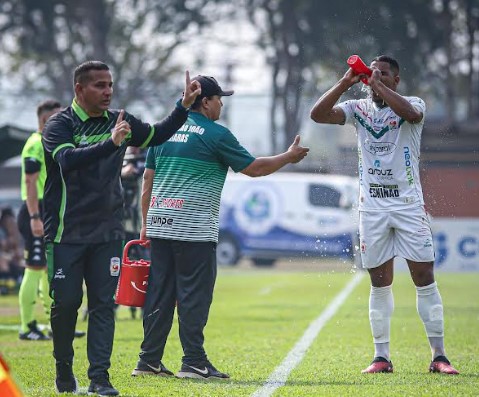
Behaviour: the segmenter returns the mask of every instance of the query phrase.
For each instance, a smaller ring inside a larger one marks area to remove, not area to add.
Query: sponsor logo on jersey
[[[406,169],[406,177],[409,185],[414,185],[414,180],[411,163],[411,158],[410,151],[409,147],[406,146],[402,149],[404,149],[404,157]]]
[[[393,176],[392,169],[383,169],[381,168],[381,164],[379,160],[375,160],[374,163],[374,168],[372,167],[368,169],[368,174],[376,176],[378,180],[389,180],[393,179]]]
[[[424,242],[424,248],[432,247],[432,243],[431,239],[427,238],[426,238]]]
[[[171,227],[173,224],[173,218],[164,217],[158,216],[152,216],[150,220],[150,221],[149,225],[153,226],[164,227]]]
[[[154,196],[152,196],[151,199],[150,204],[150,208],[170,208],[179,209],[183,208],[183,206],[185,199],[169,198]]]
[[[396,120],[390,120],[389,123],[389,128],[392,129],[396,128],[398,124]]]
[[[65,279],[66,277],[63,272],[63,270],[64,269],[60,268],[55,272],[54,279]]]
[[[370,168],[369,167],[368,172],[369,174],[379,176],[378,180],[379,179],[392,179],[393,177],[392,169],[391,169]]]
[[[120,258],[118,257],[112,257],[110,260],[110,272],[111,276],[118,276],[120,271]]]
[[[366,151],[374,155],[381,156],[388,155],[392,153],[396,148],[395,144],[391,142],[370,142],[369,140],[364,143],[364,147]]]
[[[370,197],[375,198],[380,198],[399,197],[399,192],[398,185],[388,185],[370,184],[370,190],[369,188]]]

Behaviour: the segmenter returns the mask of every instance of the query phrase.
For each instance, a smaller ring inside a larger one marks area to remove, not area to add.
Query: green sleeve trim
[[[60,150],[66,147],[70,147],[75,148],[75,145],[71,143],[65,143],[60,145],[53,151],[52,156],[54,159],[59,150]]]
[[[54,273],[54,261],[53,252],[54,254],[53,247],[53,243],[46,243],[45,246],[46,258],[47,262],[48,280],[50,284],[52,280]]]
[[[55,237],[54,242],[57,243],[61,242],[62,235],[64,230],[64,218],[66,206],[66,185],[61,168],[60,166],[60,173],[62,184],[62,194],[60,207],[59,212],[59,224],[56,236]]]
[[[154,136],[155,130],[154,126],[151,126],[150,134],[149,135],[142,145],[141,144],[140,148],[144,148],[148,146],[149,143],[153,137]]]

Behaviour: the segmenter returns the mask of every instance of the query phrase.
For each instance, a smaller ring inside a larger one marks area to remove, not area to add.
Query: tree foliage
[[[178,89],[181,81],[177,72],[192,63],[191,59],[181,66],[172,62],[172,54],[192,37],[201,35],[201,28],[226,17],[234,24],[231,9],[240,9],[240,16],[246,11],[250,21],[259,34],[258,46],[265,52],[271,69],[272,99],[270,115],[274,151],[285,148],[299,129],[311,102],[346,71],[345,59],[356,52],[367,61],[380,54],[389,54],[398,59],[401,66],[401,92],[425,96],[444,106],[448,119],[452,121],[462,113],[471,118],[479,118],[479,0],[473,0],[345,0],[332,2],[324,0],[239,0],[233,3],[222,0],[3,0],[0,4],[0,58],[2,66],[0,73],[6,73],[26,93],[40,93],[52,95],[68,102],[71,98],[72,72],[75,66],[88,59],[101,59],[111,65],[116,85],[123,95],[115,97],[119,107],[139,100],[151,108],[170,97],[169,90]],[[241,40],[233,29],[223,34],[232,42]],[[178,81],[176,87],[171,88],[171,81]]]
[[[479,72],[477,55],[479,27],[479,2],[472,0],[385,0],[378,2],[363,0],[347,0],[332,2],[304,0],[244,0],[250,19],[261,31],[258,45],[268,53],[272,72],[272,88],[273,98],[271,111],[272,131],[283,131],[287,143],[297,131],[304,116],[304,100],[317,96],[316,85],[321,93],[348,69],[344,62],[350,54],[358,54],[368,61],[379,54],[388,54],[398,59],[401,65],[401,89],[406,92],[433,97],[444,105],[450,120],[457,116],[458,104],[467,103],[467,116],[479,118],[479,108],[476,100]],[[276,139],[272,144],[281,145]]]
[[[206,0],[179,1],[171,0],[41,0],[3,0],[0,8],[0,29],[4,53],[9,55],[7,73],[21,77],[23,92],[44,92],[67,101],[72,97],[72,73],[75,67],[86,60],[93,59],[104,61],[110,65],[117,89],[123,94],[115,98],[119,107],[139,99],[152,107],[167,96],[165,92],[170,87],[166,82],[180,67],[171,62],[171,56],[174,50],[194,35],[216,14],[216,9],[210,5],[216,1]],[[208,15],[204,12],[206,4],[210,4]],[[180,76],[176,89],[182,81]]]

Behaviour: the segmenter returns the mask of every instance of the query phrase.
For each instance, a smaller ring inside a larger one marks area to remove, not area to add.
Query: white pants
[[[360,224],[359,222],[361,256],[362,262],[364,268],[375,268],[381,265],[390,259],[397,256],[417,262],[429,262],[434,261],[434,250],[431,230],[428,217],[423,207],[416,207],[405,210],[385,212],[376,212],[360,211]]]

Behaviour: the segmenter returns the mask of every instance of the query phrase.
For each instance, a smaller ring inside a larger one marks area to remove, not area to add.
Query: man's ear
[[[201,101],[203,106],[207,108],[208,106],[208,99],[207,97],[203,97]]]
[[[83,88],[80,83],[76,83],[74,87],[75,96],[77,96],[77,98],[82,91],[82,87]]]
[[[41,125],[45,125],[46,121],[48,120],[47,115],[48,114],[42,114],[40,117],[40,123]]]

